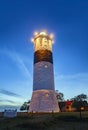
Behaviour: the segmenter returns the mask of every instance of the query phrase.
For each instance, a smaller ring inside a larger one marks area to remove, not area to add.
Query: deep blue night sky
[[[34,31],[40,31],[44,29],[49,33],[54,33],[55,37],[54,36],[55,43],[53,46],[54,69],[55,81],[55,89],[60,91],[64,93],[65,99],[69,99],[79,94],[84,93],[88,95],[88,0],[43,0],[45,1],[37,0],[0,0],[0,105],[21,105],[25,101],[31,98],[33,81],[33,44],[29,41],[33,35]]]

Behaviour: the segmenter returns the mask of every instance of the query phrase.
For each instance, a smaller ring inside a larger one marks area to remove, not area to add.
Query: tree
[[[56,96],[58,100],[58,102],[60,102],[64,101],[64,94],[60,92],[57,90],[56,91]]]
[[[65,95],[57,90],[56,91],[56,95],[58,102],[59,107],[61,111],[62,111],[65,106],[64,96]]]
[[[87,95],[85,94],[82,94],[78,95],[76,97],[72,98],[77,101],[87,101]]]
[[[75,107],[79,112],[83,106],[84,107],[88,105],[87,100],[87,95],[85,94],[82,94],[78,95],[71,99],[73,102],[72,107]]]
[[[23,103],[23,104],[20,108],[21,111],[27,110],[28,112],[30,104],[30,100],[28,101]]]

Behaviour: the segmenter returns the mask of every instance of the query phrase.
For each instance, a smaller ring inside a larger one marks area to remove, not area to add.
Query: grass
[[[82,119],[80,119],[80,115],[79,112],[66,112],[64,113],[57,113],[53,114],[55,113],[50,114],[46,113],[47,114],[39,113],[32,114],[24,113],[18,113],[17,117],[15,118],[3,118],[2,112],[0,115],[0,130],[88,130],[88,112],[82,112]]]

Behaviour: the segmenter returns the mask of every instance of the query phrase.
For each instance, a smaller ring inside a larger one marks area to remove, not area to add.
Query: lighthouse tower
[[[35,33],[34,39],[32,39],[32,41],[34,44],[34,65],[33,82],[33,91],[30,105],[29,112],[59,112],[59,108],[58,103],[55,92],[54,83],[54,77],[53,64],[52,49],[53,37],[52,33],[51,35],[49,35],[45,32],[41,32],[39,33]]]

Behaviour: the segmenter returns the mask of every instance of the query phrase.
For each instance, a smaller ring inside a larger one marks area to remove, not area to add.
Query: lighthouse
[[[38,33],[36,32],[35,31],[34,38],[33,37],[32,41],[34,44],[34,59],[33,82],[33,91],[30,105],[29,110],[29,112],[59,112],[59,108],[58,103],[56,96],[54,84],[54,77],[53,60],[52,48],[53,40],[53,34],[50,35],[48,34],[44,31]]]

